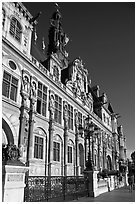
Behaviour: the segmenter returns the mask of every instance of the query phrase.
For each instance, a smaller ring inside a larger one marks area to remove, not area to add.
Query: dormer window
[[[10,33],[13,37],[14,38],[19,42],[21,42],[21,38],[22,28],[19,22],[16,18],[13,17],[11,20],[10,29]]]
[[[58,82],[59,79],[59,71],[58,67],[54,66],[53,69],[53,75]]]

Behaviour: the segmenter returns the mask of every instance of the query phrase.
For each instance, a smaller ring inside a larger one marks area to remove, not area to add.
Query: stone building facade
[[[30,167],[29,175],[65,175],[69,176],[74,175],[82,175],[84,170],[89,151],[89,144],[90,142],[91,155],[95,170],[101,170],[106,169],[115,170],[119,169],[119,161],[126,161],[126,143],[123,131],[122,126],[118,127],[117,120],[118,117],[113,110],[111,105],[108,100],[106,93],[100,94],[100,90],[99,86],[93,87],[88,77],[88,71],[84,66],[82,60],[79,58],[74,59],[71,63],[68,60],[68,55],[66,48],[69,41],[68,36],[64,33],[61,22],[62,18],[61,13],[57,7],[51,18],[51,24],[49,30],[49,41],[48,50],[45,51],[44,41],[42,50],[38,50],[37,45],[37,41],[36,28],[38,17],[34,18],[24,6],[22,3],[4,2],[2,5],[2,73],[2,125],[3,135],[2,140],[3,144],[14,144],[20,148],[21,155],[20,159],[25,165]],[[94,129],[90,134],[90,141],[86,137],[86,130],[91,124],[86,123],[88,117],[91,118]],[[84,130],[80,133],[80,127]]]

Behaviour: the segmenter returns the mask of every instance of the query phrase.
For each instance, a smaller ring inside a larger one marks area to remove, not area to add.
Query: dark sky
[[[97,84],[100,86],[101,95],[105,91],[113,107],[114,111],[122,116],[119,120],[119,125],[123,125],[124,133],[127,139],[127,149],[128,157],[135,148],[135,18],[135,12],[134,3],[122,2],[58,2],[62,16],[62,25],[64,30],[70,38],[70,40],[66,48],[69,55],[70,61],[80,56],[89,72],[90,77],[92,81],[93,86]],[[54,3],[42,2],[25,2],[24,4],[34,17],[40,10],[42,12],[37,26],[38,42],[40,45],[44,36],[46,45],[48,45],[48,32],[50,19],[55,9]]]

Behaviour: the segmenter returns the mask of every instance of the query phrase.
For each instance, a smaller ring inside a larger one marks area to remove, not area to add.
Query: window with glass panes
[[[59,123],[60,124],[61,124],[62,112],[62,99],[57,95],[55,95],[55,107],[54,118],[55,122]]]
[[[79,125],[82,125],[82,113],[78,112],[78,119]]]
[[[53,159],[54,161],[58,161],[59,163],[60,159],[60,143],[56,142],[53,142]]]
[[[35,137],[34,150],[34,158],[41,159],[43,159],[43,138],[36,136]]]
[[[73,107],[72,106],[68,104],[68,125],[69,129],[73,130]]]
[[[18,81],[18,79],[17,79],[13,76],[7,72],[5,71],[4,70],[3,78],[2,91],[2,95],[6,97],[12,99],[10,100],[16,101],[17,97]]]
[[[70,146],[68,146],[68,163],[72,163],[72,147]]]
[[[47,87],[41,83],[39,82],[38,81],[38,86],[37,101],[37,112],[40,114],[44,116],[46,116],[47,101]]]
[[[10,27],[10,33],[19,43],[21,40],[21,38],[22,28],[20,24],[17,19],[13,17],[11,20]]]

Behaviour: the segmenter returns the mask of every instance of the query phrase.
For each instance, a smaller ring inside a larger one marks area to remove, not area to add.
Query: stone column
[[[100,154],[100,149],[101,139],[99,138],[99,134],[98,136],[98,171],[100,168],[100,159],[101,161]]]
[[[79,135],[78,129],[79,125],[78,118],[78,110],[75,109],[74,111],[75,113],[75,140],[76,154],[76,176],[80,175],[79,174],[79,154],[78,139],[78,133]]]
[[[30,89],[30,77],[29,73],[26,73],[23,69],[22,73],[22,77],[21,92],[20,92],[22,99],[20,110],[20,114],[19,121],[20,119],[19,135],[18,146],[20,150],[21,154],[20,160],[25,163],[26,161],[27,148],[28,132],[29,122],[28,124],[29,118],[29,106],[28,108]]]
[[[63,103],[64,112],[63,110],[64,127],[64,176],[67,176],[67,159],[68,151],[67,153],[68,144],[67,146],[68,142],[68,104],[65,100]]]
[[[85,155],[85,159],[84,157],[85,161],[85,165],[86,164],[87,158],[87,139],[85,137],[85,133],[84,135],[84,141]],[[83,116],[83,122],[84,124],[83,125],[85,130],[85,122],[86,116]]]
[[[37,83],[32,77],[31,79],[30,94],[30,103],[29,118],[29,122],[28,137],[27,152],[27,158],[26,165],[29,166],[30,160],[32,157],[32,151],[34,147],[33,146],[33,132],[35,120],[34,121],[35,114],[34,116],[35,110],[35,104],[37,99],[36,97]]]
[[[49,92],[49,135],[48,150],[48,176],[51,176],[51,170],[53,158],[53,142],[54,126],[54,118],[55,102],[55,98],[54,93],[51,89]]]

